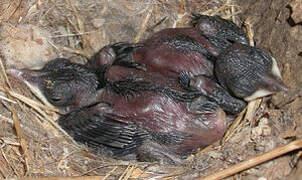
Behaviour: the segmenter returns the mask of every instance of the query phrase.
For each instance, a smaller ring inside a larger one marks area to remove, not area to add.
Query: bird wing
[[[148,133],[142,129],[138,127],[133,123],[129,121],[125,120],[126,118],[111,114],[108,110],[108,108],[100,108],[99,105],[96,105],[92,107],[87,107],[73,111],[70,113],[61,117],[59,120],[59,125],[65,130],[76,140],[98,150],[111,152],[113,157],[118,157],[126,155],[135,152],[137,147],[139,147],[146,138],[148,138]]]

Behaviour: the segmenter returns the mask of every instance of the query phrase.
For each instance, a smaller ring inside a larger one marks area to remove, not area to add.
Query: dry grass
[[[222,140],[190,157],[180,166],[162,166],[155,163],[149,163],[129,162],[107,158],[100,155],[95,155],[66,137],[68,137],[55,122],[58,117],[57,110],[42,104],[25,88],[14,81],[10,82],[5,72],[5,68],[0,58],[1,66],[1,82],[0,87],[1,95],[0,120],[0,178],[24,177],[67,176],[90,176],[89,179],[105,179],[154,178],[173,179],[179,177],[194,177],[201,176],[215,172],[215,169],[200,166],[203,154],[208,152],[226,147],[230,140],[246,126],[255,119],[255,115],[261,104],[261,100],[250,103],[247,109],[237,117],[233,124]],[[120,41],[131,41],[138,42],[151,32],[167,27],[182,27],[189,23],[192,12],[210,15],[218,15],[231,20],[238,24],[242,24],[237,16],[240,12],[240,8],[235,5],[231,0],[218,0],[202,1],[198,3],[189,3],[183,0],[177,2],[162,0],[132,1],[116,0],[110,3],[106,0],[98,1],[90,0],[86,1],[64,0],[31,0],[27,1],[15,0],[11,1],[7,0],[0,3],[0,9],[2,13],[0,17],[0,24],[6,22],[13,24],[27,23],[36,24],[50,31],[54,42],[52,46],[56,49],[58,56],[68,57],[77,62],[84,63],[96,50],[109,43]],[[252,28],[249,23],[245,23],[248,34],[253,40]],[[193,164],[200,161],[197,165]]]

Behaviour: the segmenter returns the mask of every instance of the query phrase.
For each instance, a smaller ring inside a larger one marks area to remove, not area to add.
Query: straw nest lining
[[[44,105],[38,100],[25,88],[16,81],[7,77],[4,69],[15,64],[9,64],[12,58],[5,57],[2,49],[0,99],[1,99],[0,114],[1,123],[0,130],[0,178],[22,177],[27,176],[33,177],[56,176],[99,176],[110,179],[148,178],[154,177],[163,178],[186,178],[200,177],[214,173],[221,169],[226,168],[243,160],[273,149],[278,145],[287,143],[281,136],[274,134],[269,122],[272,121],[279,126],[277,131],[282,131],[285,127],[289,129],[293,126],[290,120],[283,124],[278,121],[280,117],[285,119],[290,116],[287,112],[283,113],[276,110],[269,110],[271,117],[266,114],[268,108],[262,99],[249,103],[248,108],[238,116],[222,140],[204,149],[184,160],[184,164],[179,166],[169,165],[161,165],[157,163],[131,162],[111,159],[100,155],[93,154],[82,145],[78,145],[70,139],[66,137],[54,121],[59,117],[55,109]],[[46,48],[51,52],[50,57],[54,57],[53,52],[58,56],[69,58],[73,61],[84,63],[95,52],[103,46],[113,42],[124,41],[137,42],[153,32],[168,27],[183,27],[189,24],[192,12],[210,15],[218,15],[224,18],[233,20],[238,26],[243,26],[252,42],[253,38],[253,26],[249,19],[242,21],[237,17],[241,9],[231,0],[189,1],[172,2],[163,0],[133,1],[117,0],[111,1],[103,0],[99,1],[89,0],[37,0],[25,1],[17,0],[11,1],[7,0],[0,3],[1,14],[0,19],[1,26],[8,28],[8,35],[0,37],[4,40],[9,36],[14,40],[20,42],[20,38],[26,43],[31,40],[42,46],[48,43]],[[47,32],[41,41],[34,38],[25,39],[19,34],[25,29],[19,28],[29,24],[34,27],[38,27]],[[271,164],[266,163],[263,170],[250,169],[247,173],[260,175],[271,168]],[[258,162],[274,157],[270,155],[263,157],[257,157],[252,165],[240,165],[238,169],[252,167]],[[301,147],[301,142],[298,142],[285,150],[291,151]],[[236,173],[236,167],[221,175]],[[45,62],[52,58],[45,58],[44,50],[40,56]],[[22,56],[25,64],[33,61]],[[275,156],[281,156],[278,152]],[[285,167],[290,171],[290,167]]]

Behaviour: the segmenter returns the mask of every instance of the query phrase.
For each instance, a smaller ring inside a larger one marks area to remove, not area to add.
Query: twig
[[[84,33],[85,31],[85,27],[80,15],[79,11],[78,10],[74,4],[72,0],[68,0],[69,3],[75,15],[77,22],[78,28],[74,28],[79,32],[77,33]],[[90,57],[92,54],[91,49],[91,45],[89,41],[85,35],[83,34],[80,36],[82,41],[83,46],[82,44],[83,51],[84,51],[86,55],[85,57]],[[75,26],[72,22],[71,25]],[[71,23],[71,20],[70,21]]]
[[[240,123],[244,116],[246,112],[246,107],[236,118],[233,122],[232,124],[225,134],[222,140],[223,143],[221,144],[223,144],[229,140],[235,132]]]
[[[18,136],[20,141],[21,147],[24,157],[24,161],[25,173],[29,172],[28,171],[28,161],[29,157],[27,149],[27,144],[24,137],[22,129],[20,123],[20,121],[17,115],[15,108],[15,104],[11,102],[11,107],[12,117],[14,124],[17,136]],[[11,90],[11,86],[7,76],[6,73],[2,60],[2,58],[0,58],[0,63],[2,71],[2,75],[1,78],[3,82],[7,82],[6,83],[9,87]],[[11,99],[12,97],[12,96],[8,94],[8,98]]]
[[[265,153],[249,159],[237,164],[219,172],[203,178],[200,178],[200,180],[213,180],[225,178],[247,169],[251,168],[260,164],[278,157],[285,154],[302,148],[302,138],[297,140],[296,140],[288,144],[274,149]]]
[[[204,153],[211,151],[214,149],[218,149],[222,146],[218,145],[217,146],[214,144],[217,144],[221,141],[219,140],[215,142],[210,145],[209,145],[204,148],[200,150],[195,154],[188,157],[185,161],[188,162],[193,160],[194,158],[199,156],[203,154]]]
[[[3,157],[6,162],[15,174],[15,175],[20,176],[20,175],[17,170],[13,167],[12,163],[9,162],[2,148],[0,150]]]
[[[164,5],[169,6],[175,9],[178,9],[179,7],[177,5],[171,4],[165,1],[161,0],[156,0],[158,1]]]
[[[182,171],[176,171],[170,174],[163,176],[162,179],[173,178],[177,178],[175,177],[183,175],[188,171],[184,170],[180,170]]]
[[[0,166],[0,172],[2,175],[3,179],[6,179],[7,173],[3,172],[5,171],[1,169],[3,168]]]
[[[247,107],[247,111],[245,115],[244,120],[245,121],[250,120],[248,121],[253,121],[254,118],[256,113],[260,106],[262,102],[263,98],[259,98],[249,102]]]
[[[71,48],[75,48],[75,44],[77,44],[73,41],[75,40],[70,36],[68,36],[67,39],[68,39],[68,43]],[[73,33],[71,33],[70,24],[67,23],[66,27],[67,25],[66,30],[68,35],[69,33],[69,35]]]
[[[17,11],[21,6],[22,0],[20,0],[20,1],[17,6],[13,13],[10,15],[7,21],[9,21],[11,18]]]
[[[1,56],[0,58],[0,64],[2,72],[3,77],[2,75],[1,78],[3,83],[4,81],[8,86],[11,90],[11,86],[12,87],[6,73],[6,72]]]
[[[0,95],[0,99],[1,99],[8,102],[15,104],[17,103],[17,102],[10,99],[4,96]]]
[[[250,46],[254,46],[255,42],[254,44],[254,32],[252,26],[253,28],[252,20],[253,19],[249,18],[244,21],[244,25],[246,28],[247,34],[250,41]]]
[[[143,33],[145,32],[147,24],[150,18],[153,11],[153,6],[152,6],[147,13],[147,14],[144,20],[141,25],[141,27],[139,31],[134,40],[135,43],[139,42],[140,39]]]
[[[255,99],[257,100],[250,101],[247,106],[246,111],[241,112],[241,113],[236,119],[230,128],[229,129],[227,133],[229,133],[224,137],[223,142],[223,143],[227,142],[232,136],[235,133],[240,131],[246,123],[248,121],[249,121],[250,125],[252,121],[256,121],[254,119],[256,112],[258,109],[262,101],[262,99]],[[242,117],[242,116],[244,116],[243,120]],[[238,121],[235,121],[237,120],[238,118]]]
[[[57,35],[47,36],[50,38],[58,38],[67,37],[71,37],[76,36],[85,35],[98,32],[97,30],[93,30],[93,31],[82,32],[76,33],[72,33],[68,32],[67,34],[63,34]]]
[[[118,180],[122,180],[125,176],[129,170],[132,166],[132,165],[130,162],[129,164],[122,174],[119,178]]]
[[[7,123],[13,124],[13,120],[0,114],[0,118],[4,120],[5,122],[9,122]]]
[[[12,91],[7,92],[13,97],[23,102],[31,107],[39,107],[46,110],[55,112],[59,112],[59,110],[55,108],[44,105],[36,101],[30,99],[22,95]]]
[[[59,46],[58,48],[61,52],[61,50],[76,54],[81,55],[85,57],[89,57],[89,55],[83,50],[70,48],[68,47],[61,47]]]
[[[10,138],[2,138],[0,139],[3,143],[5,147],[5,145],[20,146],[20,143],[16,142],[13,142],[15,141],[10,139]],[[1,149],[3,146],[2,144]]]
[[[50,177],[38,178],[40,180],[99,180],[105,177],[103,176],[76,176],[72,177]],[[37,178],[21,178],[24,180],[36,180]]]
[[[104,16],[106,12],[107,12],[109,8],[109,4],[108,0],[105,0],[104,5],[100,13],[103,17]]]
[[[181,0],[178,9],[177,17],[172,26],[174,28],[178,27],[182,27],[184,22],[183,20],[185,16],[187,13],[184,9],[184,6],[185,4],[183,0]]]
[[[231,16],[233,22],[235,23],[235,15],[234,17],[235,11],[235,6],[231,6],[230,12],[230,16]],[[227,0],[227,3],[228,5],[232,5],[232,0]]]
[[[104,180],[108,178],[117,168],[119,166],[115,166],[111,171],[106,174],[106,176],[101,180]]]
[[[99,169],[107,167],[114,167],[112,166],[116,167],[114,166],[119,167],[123,167],[126,165],[122,164],[110,164],[106,165],[102,164],[102,165],[91,169],[81,174],[80,176],[85,176],[94,171],[98,169]]]
[[[128,171],[123,179],[126,180],[128,180],[132,174],[135,168],[137,168],[137,165],[131,165],[133,166],[129,169],[131,170],[128,170]]]
[[[146,29],[146,31],[151,32],[158,26],[164,22],[167,18],[167,16],[166,16],[163,18],[158,22],[154,25],[153,25],[150,27]]]

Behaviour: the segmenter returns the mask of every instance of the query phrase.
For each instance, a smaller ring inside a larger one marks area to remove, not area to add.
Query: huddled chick
[[[118,43],[110,45],[104,47],[92,57],[86,65],[75,64],[65,59],[56,59],[48,63],[41,70],[21,70],[11,69],[7,71],[22,81],[36,94],[44,98],[45,102],[59,108],[62,115],[58,122],[74,139],[95,149],[103,151],[114,157],[120,157],[145,161],[163,160],[169,162],[180,162],[181,158],[195,151],[220,139],[226,130],[226,114],[238,114],[244,109],[248,101],[286,89],[281,79],[280,73],[275,60],[266,50],[249,46],[249,42],[245,33],[233,23],[216,16],[194,15],[193,27],[177,28],[168,28],[155,33],[145,40],[139,43]]]

